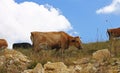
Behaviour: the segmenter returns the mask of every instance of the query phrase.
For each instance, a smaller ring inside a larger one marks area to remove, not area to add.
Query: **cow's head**
[[[30,38],[33,43],[34,32],[31,32],[31,34]]]
[[[33,44],[32,44],[34,47],[34,42],[38,41],[37,40],[36,38],[37,34],[36,33],[38,32],[31,32],[31,34],[30,38]]]
[[[34,39],[37,34],[37,32],[31,32],[31,34],[30,38],[33,43],[34,40],[36,39]]]
[[[70,45],[74,46],[79,49],[82,49],[82,44],[81,46],[82,43],[79,37],[79,36],[75,37],[72,37],[70,40]]]

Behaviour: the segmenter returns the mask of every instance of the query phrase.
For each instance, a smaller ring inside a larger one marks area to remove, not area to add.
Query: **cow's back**
[[[33,35],[30,37],[33,38],[33,42],[39,43],[46,42],[52,43],[56,41],[60,38],[61,35],[56,32],[32,32]]]
[[[30,43],[24,42],[22,43],[14,43],[13,45],[13,49],[23,48],[24,49],[32,48],[32,45]]]
[[[111,38],[120,37],[120,28],[114,28],[112,29],[108,29],[107,32],[109,36],[109,41]]]
[[[8,44],[6,40],[4,39],[0,39],[0,48],[7,48],[8,46]]]
[[[33,47],[35,48],[39,48],[39,45],[43,44],[42,45],[44,44],[52,48],[53,49],[54,48],[58,49],[56,48],[62,48],[60,47],[64,48],[68,47],[67,42],[68,44],[68,39],[66,33],[62,32],[32,32],[31,35],[31,39],[33,43]]]

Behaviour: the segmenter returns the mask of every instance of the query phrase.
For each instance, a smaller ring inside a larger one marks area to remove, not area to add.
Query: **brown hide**
[[[120,37],[120,28],[114,28],[112,29],[108,29],[107,32],[109,36],[109,40],[113,38],[116,38]]]
[[[80,39],[77,38],[79,37],[73,37],[64,32],[60,31],[62,32],[31,32],[31,40],[33,44],[33,48],[35,51],[39,51],[39,50],[44,48],[45,49],[54,49],[59,50],[60,48],[63,49],[67,49],[70,45],[74,45],[76,47],[80,49],[81,47],[82,49]]]
[[[7,48],[8,46],[7,41],[4,39],[0,39],[0,48]]]

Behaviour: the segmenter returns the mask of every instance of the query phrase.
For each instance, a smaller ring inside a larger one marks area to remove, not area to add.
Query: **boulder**
[[[119,73],[119,71],[117,70],[108,70],[108,73]]]
[[[69,68],[69,73],[81,73],[82,67],[79,65],[75,65],[73,66],[69,66],[69,67],[68,70]]]
[[[6,59],[5,56],[1,55],[3,56],[0,56],[0,67],[3,66],[4,63]]]
[[[33,73],[33,69],[28,69],[30,70],[25,70],[22,72],[20,73]]]
[[[89,63],[87,66],[82,69],[81,69],[80,73],[96,73],[97,72],[97,68],[96,67],[95,68],[93,64]]]
[[[62,62],[57,62],[53,63],[48,63],[44,65],[44,67],[45,73],[69,73],[69,70],[68,70],[66,65]]]
[[[44,73],[44,68],[43,70],[42,64],[38,63],[34,69],[33,68],[33,73]]]
[[[24,70],[25,71],[21,73],[44,73],[44,70],[41,64],[39,62],[34,69]]]
[[[80,59],[76,60],[78,61],[73,61],[73,64],[76,65],[85,64],[89,63],[90,59],[91,58],[84,58]]]
[[[27,69],[27,65],[28,66],[30,61],[26,56],[19,52],[14,50],[9,49],[5,49],[1,51],[3,52],[0,52],[4,54],[1,54],[0,59],[0,67],[4,67],[4,69],[5,69],[7,73],[20,73],[24,70]]]
[[[95,52],[94,51],[92,58],[96,60],[98,62],[102,62],[109,61],[111,57],[110,51],[107,49],[101,49],[103,50],[99,50]]]

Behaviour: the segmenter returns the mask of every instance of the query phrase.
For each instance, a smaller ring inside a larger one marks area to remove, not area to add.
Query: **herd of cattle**
[[[31,36],[30,37],[32,42],[32,46],[30,43],[14,43],[13,45],[13,49],[22,48],[26,48],[24,49],[29,48],[33,48],[34,51],[39,51],[43,49],[53,49],[60,50],[60,49],[64,50],[69,48],[69,46],[73,46],[79,49],[80,49],[84,48],[82,47],[82,43],[79,37],[79,36],[74,37],[69,35],[66,33],[62,31],[58,32],[31,32]],[[114,28],[112,29],[108,29],[107,32],[109,37],[109,41],[110,40],[114,38],[119,38],[120,36],[120,28]],[[0,48],[7,48],[8,46],[8,44],[6,40],[4,39],[0,39]]]

